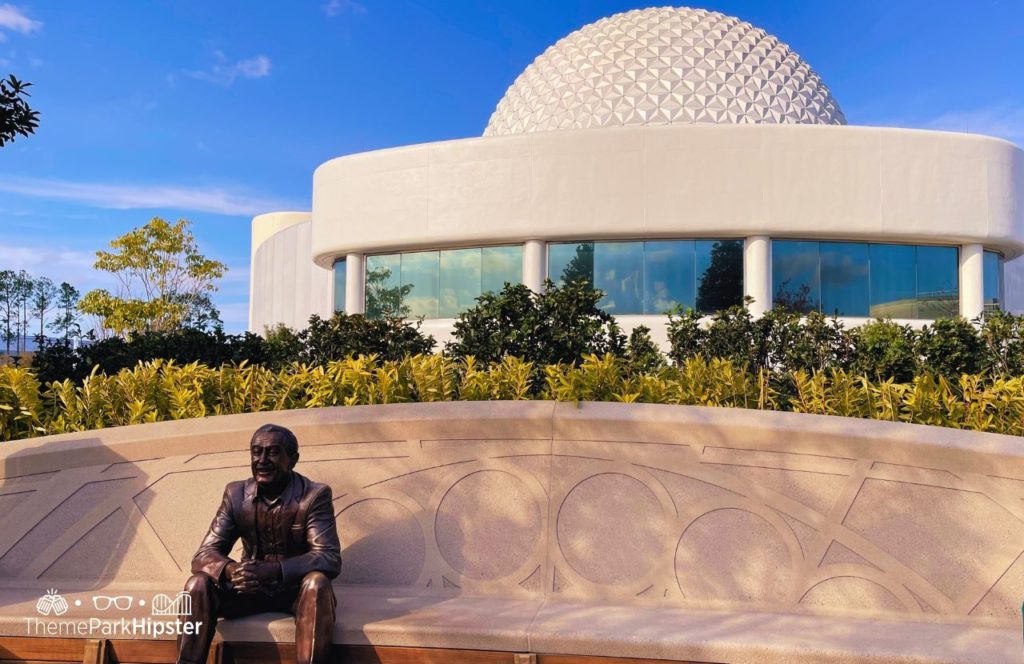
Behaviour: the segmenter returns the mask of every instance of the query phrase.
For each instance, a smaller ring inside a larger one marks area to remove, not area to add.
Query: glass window
[[[743,240],[699,240],[695,242],[696,308],[700,313],[711,313],[743,303]]]
[[[828,316],[868,316],[870,308],[869,299],[869,249],[866,243],[819,242],[818,246],[820,261],[820,289],[821,311]]]
[[[695,267],[694,240],[682,240],[680,241],[653,241],[644,243],[644,303],[643,310],[645,314],[663,314],[678,305],[693,308],[695,300]]]
[[[1003,259],[997,252],[985,251],[983,255],[983,294],[984,310],[999,310],[1004,306],[1003,283]]]
[[[416,252],[371,256],[366,260],[366,315],[372,318],[395,315],[408,317],[453,318],[474,305],[482,291],[503,289],[505,283],[522,283],[522,246],[505,246]]]
[[[594,265],[594,242],[583,242],[581,243],[561,243],[548,245],[548,274],[550,279],[560,286],[578,280],[583,280],[593,285]]]
[[[610,314],[643,314],[643,286],[644,244],[640,242],[607,242],[594,244],[593,253],[593,282],[595,287],[605,293],[598,305]]]
[[[472,307],[475,303],[475,298],[481,293],[481,248],[440,251],[440,290],[438,314],[442,318],[455,318],[461,312]]]
[[[821,294],[819,274],[819,249],[817,241],[771,241],[772,264],[773,306],[778,306],[802,313],[819,310]]]
[[[959,306],[958,291],[958,255],[956,247],[897,245],[842,242],[772,241],[774,300],[776,305],[784,305],[804,313],[817,310],[829,315],[932,319],[957,315]]]
[[[438,318],[439,284],[440,267],[439,262],[439,252],[435,251],[407,253],[401,254],[401,271],[402,303],[408,310],[407,317]]]
[[[870,313],[871,317],[894,318],[917,318],[916,298],[917,292],[916,247],[908,245],[870,244],[870,276],[871,302]]]
[[[343,259],[335,261],[333,266],[334,278],[334,311],[345,311],[346,283],[346,261]]]
[[[959,315],[958,278],[958,251],[957,247],[917,246],[917,305],[916,318],[931,319],[955,317]]]
[[[641,242],[589,242],[548,244],[548,276],[560,286],[574,279],[583,279],[604,293],[600,306],[609,313],[622,315],[643,314],[661,315],[678,305],[707,312],[742,303],[743,242],[739,240],[668,240]]]
[[[387,316],[400,316],[408,314],[402,304],[401,265],[401,254],[391,254],[366,257],[365,305],[367,318],[379,318]]]
[[[522,282],[523,251],[522,246],[506,246],[502,247],[486,247],[481,250],[481,292],[497,292],[502,290],[506,283],[513,284],[518,284]]]

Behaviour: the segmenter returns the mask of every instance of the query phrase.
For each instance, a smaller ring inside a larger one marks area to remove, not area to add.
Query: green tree
[[[28,334],[30,305],[32,300],[34,281],[29,273],[21,269],[14,277],[14,301],[16,312],[15,320],[16,344],[16,350],[21,354],[25,349]]]
[[[113,251],[98,251],[94,268],[113,274],[120,286],[116,295],[102,289],[92,290],[84,296],[78,306],[80,311],[98,317],[102,328],[120,336],[130,336],[148,332],[165,332],[181,328],[217,316],[208,296],[217,289],[215,282],[228,270],[223,263],[207,258],[200,253],[190,229],[191,223],[183,219],[172,225],[156,216],[149,223],[111,241],[110,246]]]
[[[33,282],[32,302],[32,313],[33,317],[38,319],[39,323],[39,332],[37,338],[37,344],[41,344],[44,337],[45,322],[47,314],[54,309],[60,293],[58,289],[48,277],[41,277]]]
[[[14,305],[14,282],[16,275],[12,270],[2,270],[0,273],[0,322],[3,326],[3,336],[5,344],[5,354],[10,356],[10,350],[11,342],[15,339],[15,334],[12,330],[12,323],[15,319],[15,315],[16,309]]]
[[[56,306],[58,314],[49,326],[52,331],[62,333],[64,342],[68,343],[73,338],[80,336],[81,330],[79,323],[80,317],[77,310],[80,292],[67,282],[63,282],[59,285]]]
[[[13,140],[17,135],[26,136],[33,133],[38,126],[39,113],[31,108],[27,103],[27,99],[30,95],[27,90],[33,84],[20,81],[11,75],[6,79],[0,79],[0,147]]]

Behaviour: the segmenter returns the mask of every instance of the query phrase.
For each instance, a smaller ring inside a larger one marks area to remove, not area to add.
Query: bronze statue
[[[296,664],[327,662],[334,628],[336,600],[330,580],[340,573],[341,557],[330,486],[307,479],[293,470],[299,458],[297,438],[285,427],[269,424],[257,428],[250,442],[252,478],[227,484],[221,505],[192,561],[192,574],[184,588],[191,597],[191,621],[200,623],[196,634],[178,636],[178,664],[205,664],[219,617],[232,618],[268,611],[281,611],[295,615]],[[240,562],[227,557],[239,537],[244,545]]]

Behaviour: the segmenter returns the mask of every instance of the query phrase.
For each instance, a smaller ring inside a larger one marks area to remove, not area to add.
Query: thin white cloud
[[[43,23],[39,21],[29,18],[24,12],[13,4],[0,4],[0,29],[11,31],[26,35],[39,30],[43,27]]]
[[[96,259],[95,253],[43,245],[16,246],[0,244],[0,253],[3,257],[2,262],[2,269],[25,270],[29,272],[42,274],[41,268],[47,268],[53,266],[65,268],[71,273],[86,269],[91,269]]]
[[[247,301],[237,302],[230,302],[218,301],[214,297],[214,304],[218,309],[222,320],[224,324],[225,331],[235,333],[244,332],[248,326],[248,322],[249,306]]]
[[[364,15],[368,13],[366,6],[355,0],[331,0],[323,6],[323,10],[326,15],[330,17],[334,17],[346,13],[357,15]]]
[[[276,210],[293,209],[307,207],[283,200],[259,196],[247,190],[212,187],[199,187],[71,182],[63,180],[0,175],[0,191],[28,196],[51,199],[65,200],[101,208],[116,209],[165,209],[172,213],[181,210],[240,216],[250,216]]]
[[[249,282],[249,266],[246,264],[242,265],[228,265],[226,273],[219,282],[223,289],[226,286],[243,284],[247,287]]]
[[[951,110],[932,117],[889,117],[867,118],[861,122],[871,125],[953,131],[998,137],[1017,143],[1024,143],[1024,106],[1008,103],[1001,103],[969,109]]]
[[[269,76],[272,66],[270,58],[264,55],[259,55],[249,58],[232,62],[222,51],[214,51],[213,55],[218,62],[207,70],[187,72],[191,77],[220,85],[231,86],[239,77],[249,79],[257,79]]]
[[[964,132],[994,136],[1017,142],[1024,140],[1024,107],[1010,104],[1000,104],[973,109],[947,112],[925,123],[925,128]]]

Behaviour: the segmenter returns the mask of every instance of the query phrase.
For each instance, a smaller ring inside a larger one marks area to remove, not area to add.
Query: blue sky
[[[601,17],[649,3],[612,1],[434,2],[327,0],[284,2],[240,2],[26,0],[10,4],[0,0],[0,75],[13,74],[34,84],[32,103],[42,113],[39,132],[0,149],[0,269],[12,268],[71,282],[83,291],[112,284],[91,269],[94,253],[114,237],[157,216],[191,219],[201,250],[231,267],[216,298],[229,331],[246,328],[250,216],[265,211],[309,208],[312,172],[319,163],[343,154],[407,144],[479,135],[507,86],[541,51],[564,35]],[[1019,0],[960,2],[748,2],[736,1],[693,5],[740,17],[778,36],[809,62],[831,89],[851,124],[890,125],[988,133],[1024,145],[1024,3]]]

